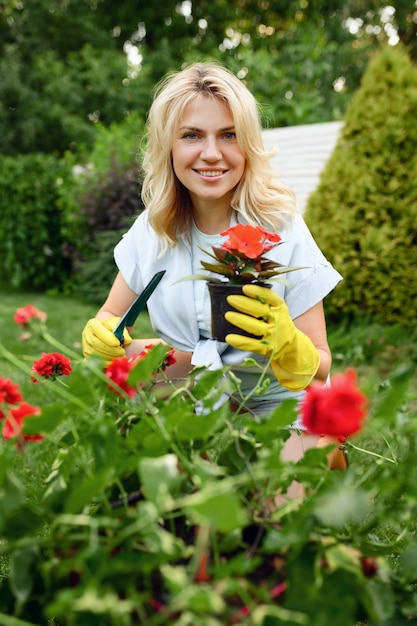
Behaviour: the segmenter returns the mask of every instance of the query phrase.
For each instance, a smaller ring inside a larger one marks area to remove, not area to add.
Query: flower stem
[[[394,464],[398,466],[398,462],[394,459],[389,458],[372,451],[357,446],[348,440],[344,441],[344,445],[348,445],[352,448],[358,451],[369,455]]]

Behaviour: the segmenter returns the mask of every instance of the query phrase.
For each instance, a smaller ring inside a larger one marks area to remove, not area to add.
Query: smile
[[[215,170],[217,171],[209,170],[197,170],[198,174],[205,177],[211,177],[213,178],[221,176],[224,174],[224,170]]]

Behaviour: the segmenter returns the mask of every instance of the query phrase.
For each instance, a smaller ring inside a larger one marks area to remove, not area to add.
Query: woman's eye
[[[227,141],[231,141],[236,140],[236,133],[234,132],[229,132],[225,133],[224,137]]]
[[[184,139],[192,141],[192,140],[196,140],[198,137],[198,135],[196,133],[192,132],[187,132],[189,133],[185,133],[183,136]]]

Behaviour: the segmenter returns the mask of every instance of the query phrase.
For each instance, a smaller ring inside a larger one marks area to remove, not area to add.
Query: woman
[[[267,391],[248,402],[248,408],[258,414],[268,411],[287,398],[301,398],[305,387],[314,379],[326,382],[331,364],[322,300],[341,279],[319,250],[297,210],[293,192],[276,179],[270,165],[270,155],[263,150],[258,104],[245,85],[226,69],[213,63],[196,63],[164,79],[158,87],[147,121],[147,138],[143,157],[144,179],[142,193],[145,210],[115,248],[115,258],[119,271],[108,297],[95,319],[88,322],[83,333],[84,356],[96,353],[108,361],[117,356],[137,354],[149,343],[165,342],[175,348],[176,364],[169,367],[166,374],[173,378],[187,375],[193,366],[218,367],[228,363],[241,379],[243,392],[251,392],[259,377],[259,369],[253,371],[241,365],[247,356],[272,360],[273,381]],[[258,224],[281,235],[282,243],[270,252],[271,258],[287,266],[301,266],[305,268],[291,273],[290,285],[275,283],[269,295],[253,284],[245,288],[245,296],[231,297],[237,312],[231,315],[237,331],[222,343],[211,339],[208,289],[204,281],[177,282],[182,278],[197,271],[204,254],[201,248],[209,250],[223,241],[220,233],[236,223]],[[157,338],[132,340],[126,331],[122,347],[111,332],[118,320],[154,274],[161,269],[167,271],[148,303],[150,319]],[[285,457],[297,460],[306,448],[317,444],[317,438],[301,433],[288,439]],[[238,331],[252,325],[260,315],[265,320],[265,339],[247,344]],[[275,345],[271,338],[276,324],[281,345]],[[270,343],[272,352],[264,349]]]

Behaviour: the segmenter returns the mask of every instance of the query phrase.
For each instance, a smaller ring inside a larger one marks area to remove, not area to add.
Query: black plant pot
[[[233,307],[228,304],[227,300],[227,296],[232,295],[243,295],[242,286],[244,285],[233,284],[225,282],[220,283],[208,282],[208,287],[210,295],[211,305],[211,329],[213,338],[219,341],[225,341],[226,334],[238,334],[256,338],[260,337],[245,332],[231,323],[227,322],[224,316],[227,311],[236,311]],[[262,283],[262,286],[270,288],[273,285]]]

